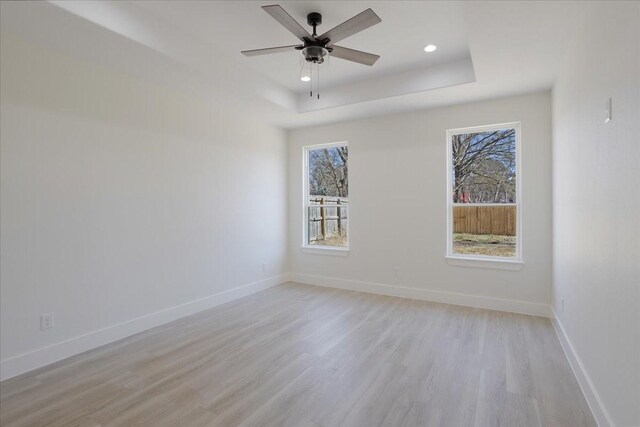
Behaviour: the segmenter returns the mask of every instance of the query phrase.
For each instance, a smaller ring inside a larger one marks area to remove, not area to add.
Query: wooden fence
[[[453,206],[453,225],[454,233],[485,234],[490,234],[515,236],[516,232],[516,206]]]
[[[328,197],[318,197],[309,200],[313,205],[309,207],[308,238],[310,243],[323,241],[329,238],[336,236],[346,235],[348,224],[348,200],[344,198]]]

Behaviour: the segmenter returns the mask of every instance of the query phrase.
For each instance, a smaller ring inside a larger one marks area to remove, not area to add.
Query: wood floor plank
[[[596,427],[595,422],[548,319],[290,283],[269,289],[44,367],[0,383],[0,424],[4,427],[63,427],[178,426],[197,427],[274,426],[311,427],[360,426],[428,427],[557,426]]]

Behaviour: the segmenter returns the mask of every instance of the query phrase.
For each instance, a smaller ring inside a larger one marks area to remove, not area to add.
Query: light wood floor
[[[140,334],[1,383],[0,423],[3,427],[24,426],[290,426],[294,427],[347,426],[557,426],[596,426],[548,319],[308,286],[285,284]]]

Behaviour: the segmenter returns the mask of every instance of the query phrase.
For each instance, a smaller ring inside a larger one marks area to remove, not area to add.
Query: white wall
[[[551,127],[550,93],[535,94],[318,127],[293,130],[289,134],[289,236],[291,270],[296,280],[362,289],[518,311],[546,314],[550,296],[551,262]],[[515,121],[522,122],[523,242],[524,267],[516,272],[453,266],[445,261],[446,237],[446,129]],[[302,146],[327,142],[348,141],[350,156],[350,229],[351,253],[345,257],[302,253]],[[401,290],[379,284],[412,288]],[[396,266],[399,270],[399,276],[393,271]],[[462,296],[443,293],[467,294]]]
[[[557,317],[573,347],[568,352],[587,398],[600,425],[640,426],[640,71],[640,2],[619,3],[615,2],[594,3],[586,2],[584,19],[566,53],[562,72],[553,89],[553,201],[554,239],[553,302]],[[605,103],[610,96],[613,101],[613,121],[604,124]]]
[[[230,298],[228,294],[205,301],[200,299],[272,277],[286,271],[286,140],[284,131],[224,112],[224,100],[206,101],[101,68],[25,42],[3,32],[1,51],[1,337],[2,376],[6,377],[47,362]],[[55,328],[40,331],[40,313],[55,313]],[[137,318],[194,301],[199,304],[141,320]],[[116,325],[121,329],[111,333],[103,329]],[[278,279],[257,284],[276,284]],[[120,325],[135,318],[134,324]]]

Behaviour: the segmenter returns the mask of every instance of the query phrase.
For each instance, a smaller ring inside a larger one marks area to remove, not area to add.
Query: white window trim
[[[347,247],[333,247],[329,246],[303,245],[301,249],[303,253],[323,255],[338,256],[345,256],[349,255],[350,249]]]
[[[523,198],[522,185],[521,136],[521,122],[512,122],[492,125],[450,129],[446,133],[446,170],[447,176],[446,183],[447,235],[446,239],[447,243],[445,258],[450,265],[511,270],[520,269],[524,263],[522,253],[522,202]],[[502,257],[475,255],[457,254],[453,253],[453,211],[452,190],[453,186],[452,165],[452,147],[451,142],[452,136],[459,134],[492,131],[507,128],[514,128],[516,133],[516,203],[510,204],[481,204],[476,203],[462,204],[466,206],[498,206],[511,205],[516,206],[516,257]]]
[[[303,253],[326,255],[346,256],[350,253],[350,232],[349,219],[351,215],[351,205],[346,206],[348,210],[347,225],[347,239],[349,246],[332,246],[308,245],[308,196],[309,192],[308,187],[309,183],[308,168],[309,151],[322,148],[328,148],[348,146],[348,141],[342,141],[333,143],[317,144],[304,146],[302,155],[303,173],[302,198],[302,242],[301,249]]]

